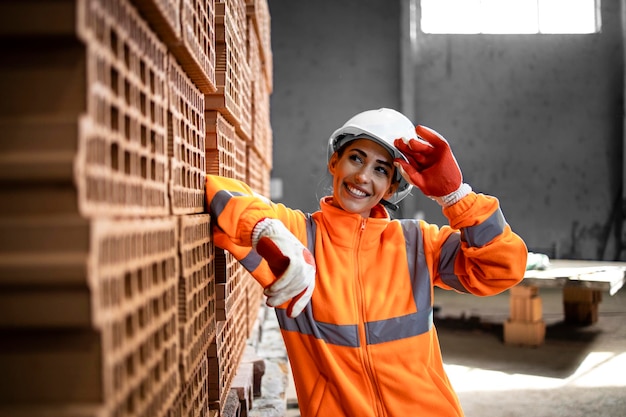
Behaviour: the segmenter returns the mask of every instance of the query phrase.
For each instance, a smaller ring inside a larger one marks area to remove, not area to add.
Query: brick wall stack
[[[0,416],[119,416],[226,416],[225,403],[262,299],[261,289],[231,255],[214,247],[211,219],[205,208],[204,192],[206,172],[249,181],[256,191],[268,197],[272,139],[269,112],[272,76],[268,1],[124,0],[25,0],[0,3],[0,200]]]

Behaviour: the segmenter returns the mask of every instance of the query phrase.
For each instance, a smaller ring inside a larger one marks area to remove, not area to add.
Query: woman
[[[444,370],[436,331],[433,325],[433,286],[482,296],[498,294],[516,284],[523,278],[527,253],[525,244],[506,223],[496,198],[474,193],[462,180],[461,172],[447,142],[437,133],[422,126],[415,127],[405,116],[391,109],[378,109],[357,114],[331,135],[328,146],[328,168],[333,177],[333,194],[320,200],[320,210],[310,215],[259,198],[244,183],[219,177],[207,177],[207,201],[218,226],[215,230],[216,244],[233,253],[264,287],[268,305],[275,307],[292,369],[302,417],[320,416],[462,416],[463,412]],[[438,227],[419,220],[391,220],[385,207],[394,205],[410,192],[413,185],[440,204],[451,226]]]

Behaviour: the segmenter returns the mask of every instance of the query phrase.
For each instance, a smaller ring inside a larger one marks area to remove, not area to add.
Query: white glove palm
[[[264,293],[267,297],[267,304],[272,307],[278,306],[291,299],[287,309],[288,316],[293,318],[300,314],[311,298],[315,285],[315,278],[316,270],[314,257],[308,249],[288,230],[280,220],[267,218],[257,223],[253,231],[252,243],[257,252],[267,261],[271,270],[279,279],[265,289]]]

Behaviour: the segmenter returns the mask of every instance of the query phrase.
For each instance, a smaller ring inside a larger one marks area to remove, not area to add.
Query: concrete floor
[[[562,294],[560,289],[540,289],[547,331],[544,344],[536,348],[504,345],[502,335],[504,322],[509,316],[509,293],[487,298],[479,298],[436,289],[435,294],[436,305],[440,308],[435,320],[439,335],[446,369],[459,397],[467,417],[583,417],[626,417],[626,289],[611,297],[606,292],[599,307],[599,321],[589,326],[566,325],[563,321]],[[285,393],[287,404],[286,417],[298,417],[299,413],[290,377]]]

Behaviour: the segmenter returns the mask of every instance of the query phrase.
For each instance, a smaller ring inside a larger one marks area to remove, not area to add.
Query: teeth
[[[347,187],[350,192],[358,196],[362,196],[361,197],[368,195],[366,193],[362,191],[352,187],[348,185]]]

